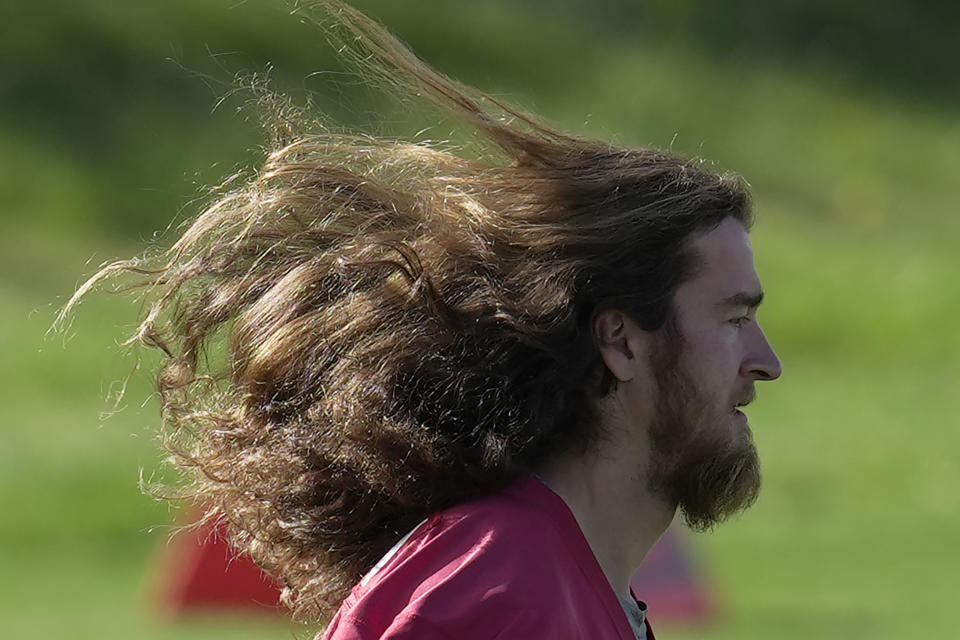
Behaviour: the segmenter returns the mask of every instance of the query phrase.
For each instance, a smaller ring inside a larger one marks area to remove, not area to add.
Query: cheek
[[[739,375],[740,363],[740,351],[737,340],[722,332],[701,333],[690,336],[687,342],[684,357],[684,365],[692,380],[696,381],[699,390],[708,395],[729,395]]]
[[[696,328],[683,334],[685,351],[690,358],[699,362],[712,364],[723,361],[728,353],[732,351],[736,337],[736,332],[723,325],[715,326],[711,323],[709,327]]]

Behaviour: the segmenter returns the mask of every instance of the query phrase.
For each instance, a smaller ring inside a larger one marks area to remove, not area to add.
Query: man
[[[288,127],[254,179],[211,204],[155,267],[136,260],[110,266],[89,282],[122,270],[143,274],[157,294],[137,336],[168,356],[158,378],[169,450],[193,479],[189,493],[230,525],[234,543],[285,582],[288,602],[305,619],[331,620],[323,636],[330,639],[652,638],[644,607],[630,591],[628,580],[679,509],[693,528],[706,529],[753,502],[759,487],[759,466],[743,407],[754,397],[754,381],[776,379],[781,367],[755,318],[762,294],[747,233],[753,219],[742,181],[669,154],[571,137],[432,70],[377,24],[342,3],[325,2],[346,36],[341,51],[368,75],[450,111],[487,143],[486,160],[476,160],[428,145],[323,132],[290,137]]]
[[[682,506],[690,523],[703,529],[752,501],[759,486],[758,468],[746,416],[738,408],[752,401],[755,380],[772,380],[780,375],[780,364],[755,319],[762,296],[746,228],[729,216],[719,226],[689,239],[690,249],[701,258],[697,275],[680,285],[673,296],[673,335],[643,330],[620,309],[603,310],[593,320],[598,352],[616,380],[615,390],[599,400],[604,436],[589,450],[555,457],[503,493],[448,510],[427,520],[380,562],[350,596],[328,632],[327,638],[599,638],[632,637],[626,623],[633,616],[633,634],[645,637],[644,610],[631,602],[630,578]],[[627,619],[611,597],[615,593],[627,612]]]

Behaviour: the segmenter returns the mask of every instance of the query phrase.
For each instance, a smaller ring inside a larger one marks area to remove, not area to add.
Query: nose
[[[751,379],[771,381],[780,377],[782,373],[782,363],[759,325],[755,325],[756,329],[756,334],[743,364],[743,374]]]

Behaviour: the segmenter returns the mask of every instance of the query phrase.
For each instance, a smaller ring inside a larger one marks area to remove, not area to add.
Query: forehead
[[[693,298],[717,301],[739,294],[754,294],[761,291],[761,283],[755,267],[753,251],[748,232],[742,224],[733,218],[727,218],[715,229],[695,237],[690,244],[701,260],[700,269],[694,277],[679,287],[677,291],[677,304]]]

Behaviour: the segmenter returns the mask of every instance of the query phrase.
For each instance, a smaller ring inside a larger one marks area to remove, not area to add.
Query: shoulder
[[[478,596],[487,595],[487,591],[513,594],[517,597],[532,597],[549,589],[551,579],[565,572],[567,554],[562,534],[550,519],[541,512],[507,494],[501,493],[451,508],[437,514],[424,523],[384,569],[383,579],[388,580],[392,572],[403,573],[420,582],[412,597],[437,589],[468,591]]]
[[[456,634],[459,638],[530,637],[562,621],[564,590],[571,584],[570,574],[579,570],[567,551],[563,533],[547,515],[507,491],[456,506],[436,514],[420,526],[391,558],[363,585],[354,590],[339,614],[379,635],[398,625],[422,627],[424,638],[431,632]],[[513,629],[514,635],[499,635]]]

